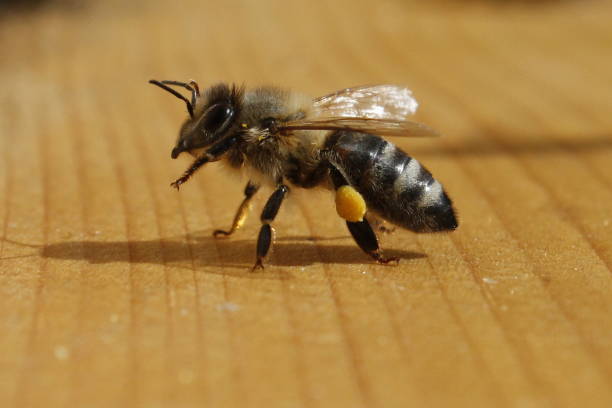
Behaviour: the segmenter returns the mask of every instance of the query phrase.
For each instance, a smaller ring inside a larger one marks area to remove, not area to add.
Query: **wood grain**
[[[602,1],[523,3],[494,2],[326,1],[233,1],[223,2],[189,1],[59,3],[0,13],[0,231],[0,407],[612,407],[612,125],[610,88],[612,67],[612,4]],[[402,83],[412,88],[422,105],[418,117],[446,135],[438,140],[398,140],[398,144],[426,165],[445,186],[459,210],[461,225],[453,234],[417,235],[402,230],[381,238],[389,254],[404,258],[398,267],[375,266],[353,245],[327,194],[295,191],[275,222],[278,238],[272,258],[264,272],[250,273],[262,199],[244,229],[230,240],[213,240],[212,230],[229,226],[243,187],[213,163],[177,193],[168,187],[189,161],[168,158],[185,107],[145,82],[149,79],[196,79],[206,85],[220,80],[254,85],[272,83],[317,95],[360,83]]]

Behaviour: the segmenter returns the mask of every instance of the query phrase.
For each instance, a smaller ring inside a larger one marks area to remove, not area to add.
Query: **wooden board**
[[[0,18],[0,357],[0,407],[612,407],[612,75],[612,4],[602,1],[548,2],[417,2],[388,0],[307,2],[263,1],[106,2],[99,4],[52,3],[30,10],[4,11]],[[417,235],[402,230],[381,238],[388,253],[404,258],[398,268],[373,265],[352,242],[328,194],[296,190],[275,223],[279,240],[264,272],[250,273],[263,194],[245,228],[230,240],[212,240],[213,229],[228,226],[242,195],[242,184],[211,164],[177,193],[168,186],[188,165],[188,158],[169,159],[185,106],[146,82],[150,78],[258,84],[272,83],[317,95],[360,83],[400,83],[411,87],[422,104],[417,118],[446,135],[436,140],[396,140],[399,145],[426,165],[445,186],[459,211],[461,227],[453,234]]]

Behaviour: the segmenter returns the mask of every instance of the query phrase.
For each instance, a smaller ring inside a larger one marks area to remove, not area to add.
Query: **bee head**
[[[201,149],[211,145],[221,139],[233,129],[239,116],[243,93],[242,89],[224,84],[218,84],[207,89],[201,94],[196,83],[192,80],[189,84],[173,81],[155,81],[150,82],[166,90],[186,102],[189,117],[181,127],[175,146],[172,151],[171,156],[174,160],[181,153],[186,151],[195,156]],[[192,92],[191,101],[167,85],[175,85],[183,87]]]

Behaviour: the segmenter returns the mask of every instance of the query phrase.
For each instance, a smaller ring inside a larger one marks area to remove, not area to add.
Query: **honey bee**
[[[244,198],[237,211],[230,229],[213,231],[215,237],[229,236],[242,226],[249,211],[252,198],[263,184],[271,184],[274,189],[261,214],[261,227],[258,237],[254,270],[261,268],[273,242],[273,222],[284,200],[292,188],[311,188],[320,186],[336,191],[336,206],[338,214],[345,219],[349,231],[359,247],[379,264],[396,263],[400,259],[384,256],[370,221],[381,219],[415,232],[453,231],[458,225],[452,203],[439,182],[416,160],[387,140],[382,136],[436,136],[436,132],[425,125],[406,119],[416,111],[418,104],[409,89],[393,85],[378,85],[347,88],[316,99],[274,87],[247,89],[220,83],[201,92],[196,81],[187,82],[150,80],[149,82],[171,93],[186,103],[189,116],[181,126],[176,144],[171,153],[173,159],[186,151],[196,158],[190,167],[171,185],[178,189],[204,164],[223,159],[231,168],[247,174],[249,180],[244,190]],[[182,87],[191,93],[190,100],[172,87]]]

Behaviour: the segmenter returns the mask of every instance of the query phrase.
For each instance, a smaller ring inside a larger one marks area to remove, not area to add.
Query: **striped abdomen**
[[[352,186],[362,194],[370,210],[395,224],[417,232],[428,232],[450,230],[457,228],[457,222],[451,202],[442,187],[422,165],[391,143],[377,136],[351,131],[338,131],[330,136],[328,146],[332,153],[330,160]]]

